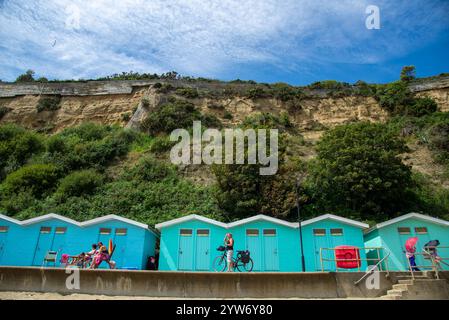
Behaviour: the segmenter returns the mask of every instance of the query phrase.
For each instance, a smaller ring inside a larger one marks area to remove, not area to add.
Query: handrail
[[[336,265],[336,272],[339,269],[337,265],[337,262],[341,262],[360,261],[360,262],[365,261],[368,263],[371,261],[376,261],[376,263],[380,260],[381,260],[380,250],[386,250],[382,247],[353,247],[358,249],[358,255],[354,258],[348,259],[350,258],[337,258],[335,252],[338,248],[320,248],[319,254],[320,256],[321,271],[324,272],[324,267],[323,262],[327,261],[330,262],[334,262]],[[377,254],[377,258],[361,258],[360,253],[361,250],[376,250]],[[332,259],[323,257],[323,252],[324,250],[333,251],[333,255]],[[388,260],[386,260],[386,268],[388,271]],[[359,264],[358,269],[360,272],[360,265]]]
[[[428,251],[424,248],[422,248],[422,252],[420,253],[414,253],[415,256],[419,255],[423,256],[424,261],[425,260],[430,260],[431,264],[432,265],[416,265],[412,267],[408,258],[406,259],[407,261],[408,267],[411,274],[412,279],[414,280],[415,278],[413,267],[415,267],[419,269],[426,269],[424,268],[430,269],[430,270],[435,272],[435,275],[436,279],[439,279],[439,271],[440,263],[447,265],[443,260],[449,260],[446,258],[442,258],[440,257],[436,262],[435,255],[431,253],[433,252]],[[428,249],[432,248],[435,249],[438,247],[427,247]],[[449,248],[449,247],[439,247],[439,249],[444,248]]]
[[[358,280],[354,282],[354,285],[357,285],[363,280],[370,274],[374,272],[379,269],[377,267],[390,256],[390,251],[387,251],[386,257],[385,255],[381,260],[380,260],[369,270]],[[386,272],[387,272],[386,277],[390,276],[389,275],[389,272],[387,267]]]

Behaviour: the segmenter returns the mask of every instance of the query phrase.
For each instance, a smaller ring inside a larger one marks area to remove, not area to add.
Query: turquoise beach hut
[[[48,214],[31,219],[20,221],[4,215],[0,215],[0,265],[15,266],[42,266],[47,252],[56,251],[58,255],[56,266],[59,266],[59,260],[62,254],[76,255],[82,252],[88,252],[91,248],[91,244],[101,241],[107,246],[110,239],[116,246],[112,259],[116,262],[117,268],[136,269],[145,269],[148,257],[155,254],[156,241],[158,237],[157,233],[149,229],[147,225],[115,215],[110,215],[86,221],[81,223],[71,219],[55,214]]]
[[[364,237],[366,247],[381,246],[390,252],[388,259],[388,269],[394,271],[404,271],[408,270],[408,263],[405,254],[405,244],[406,240],[412,237],[418,237],[417,249],[417,253],[422,253],[423,247],[429,240],[440,240],[440,245],[437,249],[441,257],[449,258],[449,221],[444,220],[417,213],[410,213],[378,224],[366,231]],[[417,265],[426,266],[430,266],[431,262],[422,255],[418,254],[416,258]],[[447,265],[441,264],[443,270],[449,270]]]
[[[221,253],[215,249],[222,244],[226,233],[232,233],[235,241],[234,251],[241,250],[249,250],[254,263],[253,272],[298,272],[302,271],[299,229],[299,224],[263,215],[259,215],[229,223],[224,223],[198,215],[191,215],[161,223],[155,226],[161,232],[159,264],[159,270],[182,271],[213,271],[213,259]],[[352,220],[332,215],[324,215],[319,217],[302,222],[304,253],[306,264],[306,271],[321,271],[320,248],[332,248],[337,245],[350,245],[362,248],[364,244],[363,239],[363,231],[368,225]],[[334,261],[327,261],[324,266],[324,271],[335,271],[336,267]],[[330,250],[325,252],[330,260],[334,252]],[[364,250],[360,250],[362,259],[364,259]]]

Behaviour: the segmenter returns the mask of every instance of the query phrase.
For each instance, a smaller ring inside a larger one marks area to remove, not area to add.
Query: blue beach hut
[[[438,250],[441,257],[449,258],[449,221],[444,220],[417,213],[409,213],[387,221],[378,224],[366,231],[364,236],[365,242],[365,246],[369,247],[376,246],[381,246],[386,248],[390,253],[388,260],[388,268],[393,271],[404,271],[408,270],[408,263],[405,254],[405,244],[406,240],[412,237],[418,237],[417,253],[423,253],[423,247],[428,241],[437,239],[441,242]],[[416,264],[423,266],[429,266],[432,264],[423,255],[419,254],[416,257]],[[442,264],[442,269],[449,270],[447,265]]]
[[[22,221],[20,221],[0,214],[0,265],[21,266],[42,266],[44,258],[48,251],[57,251],[59,260],[62,254],[76,255],[90,250],[91,244],[102,241],[106,246],[111,239],[116,246],[112,259],[116,262],[116,268],[145,269],[147,258],[154,255],[158,234],[150,229],[144,224],[129,219],[114,215],[110,215],[82,222],[78,222],[69,218],[54,214],[49,214]]]
[[[222,244],[226,233],[231,232],[235,241],[234,251],[241,250],[249,250],[254,263],[253,271],[266,272],[297,272],[302,271],[299,229],[299,224],[263,215],[259,215],[229,223],[224,223],[198,215],[191,215],[161,223],[155,226],[161,232],[159,270],[202,271],[213,271],[213,259],[221,253],[215,249]],[[322,271],[319,249],[328,249],[338,245],[350,245],[363,248],[363,231],[368,225],[352,220],[332,215],[325,215],[302,222],[304,253],[306,264],[306,271]],[[335,271],[336,267],[334,261],[326,261],[323,271]],[[329,258],[334,255],[331,249],[326,253]],[[365,259],[364,250],[360,249],[361,259]],[[365,268],[366,262],[363,262],[361,268]]]

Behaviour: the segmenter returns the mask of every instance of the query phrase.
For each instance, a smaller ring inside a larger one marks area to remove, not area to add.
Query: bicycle
[[[250,256],[246,257],[247,253],[246,251],[237,251],[237,258],[232,257],[233,269],[234,271],[237,270],[240,272],[251,272],[253,268],[253,261]],[[213,267],[216,272],[224,272],[227,268],[227,251],[224,247],[219,247],[216,251],[223,251],[223,254],[216,257],[213,262]]]

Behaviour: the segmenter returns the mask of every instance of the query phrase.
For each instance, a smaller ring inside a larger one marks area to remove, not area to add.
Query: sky
[[[351,83],[362,80],[372,83],[382,83],[397,80],[403,65],[415,65],[419,78],[449,72],[449,0],[443,0],[254,0],[61,0],[0,0],[0,80],[11,81],[28,69],[34,70],[37,76],[44,76],[50,79],[90,79],[126,71],[162,73],[174,70],[185,76],[204,77],[223,80],[241,79],[262,82],[285,82],[296,85],[305,85],[316,81],[332,79]],[[366,22],[373,14],[367,8],[374,4],[379,10],[379,29],[367,29]]]

